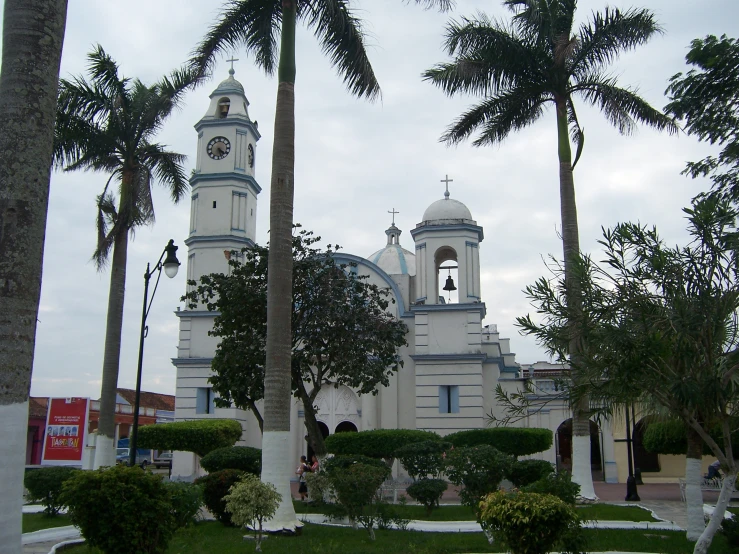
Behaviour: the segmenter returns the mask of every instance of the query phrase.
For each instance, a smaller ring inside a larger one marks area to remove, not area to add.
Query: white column
[[[361,426],[362,431],[377,429],[376,409],[377,403],[377,397],[370,394],[365,394],[361,396],[361,407],[362,411]]]
[[[618,483],[618,478],[617,465],[615,459],[615,452],[613,434],[610,420],[603,420],[602,427],[603,467],[605,479],[606,483]]]

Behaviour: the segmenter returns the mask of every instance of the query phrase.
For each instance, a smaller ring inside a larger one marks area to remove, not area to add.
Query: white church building
[[[559,366],[541,362],[525,366],[517,362],[508,338],[501,338],[495,325],[482,324],[488,313],[480,283],[480,250],[483,246],[484,231],[465,204],[451,197],[448,189],[420,215],[404,249],[401,245],[401,230],[393,224],[383,232],[378,228],[378,250],[370,255],[337,253],[338,261],[356,263],[356,271],[390,292],[396,301],[388,308],[408,326],[407,345],[399,350],[404,364],[391,378],[390,386],[381,388],[376,395],[358,395],[348,387],[325,386],[317,398],[318,419],[325,434],[383,428],[425,429],[443,435],[460,430],[486,427],[488,414],[503,415],[494,395],[498,383],[510,392],[521,388],[526,379],[533,379],[539,396],[553,393]],[[228,271],[227,259],[232,252],[254,244],[258,201],[261,189],[253,174],[260,132],[248,113],[249,102],[232,69],[229,76],[212,93],[207,111],[197,125],[197,163],[191,180],[192,196],[189,236],[184,241],[188,249],[187,280],[197,280],[204,274]],[[177,310],[180,331],[177,357],[172,360],[177,372],[175,419],[234,418],[243,426],[242,445],[261,446],[259,426],[249,411],[215,408],[209,377],[217,339],[208,335],[215,314],[204,308]],[[553,447],[538,457],[566,466],[571,456],[569,407],[556,401],[536,411],[518,425],[548,428],[556,435]],[[625,482],[614,461],[622,446],[607,424],[593,425],[593,479]],[[308,453],[302,406],[296,399],[291,418],[293,459]],[[196,456],[177,452],[172,475],[186,477],[200,472]],[[444,285],[453,283],[456,290]]]

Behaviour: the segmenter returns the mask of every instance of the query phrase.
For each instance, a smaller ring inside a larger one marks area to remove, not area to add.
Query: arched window
[[[459,303],[458,289],[459,281],[459,274],[457,260],[457,254],[455,250],[447,245],[438,249],[435,255],[435,260],[437,271],[437,292],[439,299],[439,303]]]
[[[226,118],[228,114],[230,107],[230,99],[227,97],[225,97],[220,99],[218,103],[217,114],[218,118]]]

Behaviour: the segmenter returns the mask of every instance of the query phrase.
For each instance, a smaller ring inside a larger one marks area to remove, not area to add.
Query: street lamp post
[[[148,332],[146,321],[161,276],[162,268],[169,279],[177,275],[180,263],[176,256],[177,247],[172,239],[170,239],[153,270],[150,270],[150,264],[148,264],[144,276],[145,284],[144,291],[140,337],[135,398],[132,429],[129,444],[129,464],[133,467],[136,463],[137,439],[143,359],[144,342]],[[156,272],[157,277],[150,300],[148,297],[149,281]]]
[[[639,501],[640,499],[637,489],[637,485],[633,470],[632,453],[632,439],[629,416],[629,407],[625,406],[626,430],[626,435],[627,451],[628,465],[627,492],[625,499],[627,501]]]

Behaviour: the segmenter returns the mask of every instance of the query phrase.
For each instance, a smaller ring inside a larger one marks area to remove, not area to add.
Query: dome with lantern
[[[446,225],[463,223],[476,225],[476,223],[472,218],[471,212],[464,203],[449,197],[449,192],[446,191],[443,198],[432,203],[424,212],[421,225]]]
[[[416,274],[416,260],[414,254],[400,246],[399,239],[401,232],[393,223],[385,232],[387,236],[387,244],[384,248],[377,251],[366,258],[390,275],[406,274],[412,276]]]

